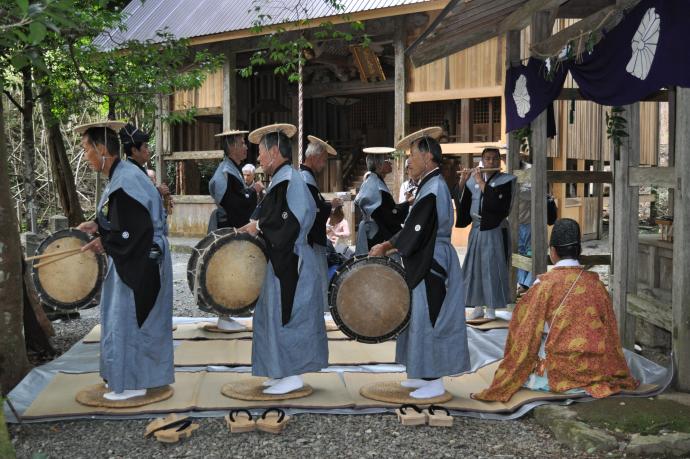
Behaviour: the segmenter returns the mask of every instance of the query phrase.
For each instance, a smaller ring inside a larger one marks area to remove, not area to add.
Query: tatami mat
[[[250,339],[253,337],[251,319],[246,324],[249,330],[229,333],[219,333],[206,330],[205,327],[209,325],[215,325],[215,322],[201,322],[178,324],[173,331],[173,340],[225,340]],[[334,322],[326,321],[328,340],[349,340],[347,336],[338,330]],[[101,326],[97,325],[81,340],[85,343],[96,343],[100,342],[101,332]]]
[[[184,341],[175,348],[175,367],[216,365],[231,366],[251,366],[251,340],[207,340],[205,341]],[[348,340],[332,340],[328,342],[329,348],[329,365],[356,365],[385,364],[394,363],[395,357],[395,341],[390,341],[378,344],[366,344]]]
[[[469,373],[456,377],[448,377],[444,378],[445,389],[453,395],[452,400],[442,405],[448,409],[468,412],[491,413],[511,413],[527,403],[539,401],[562,400],[584,397],[588,395],[565,395],[525,389],[521,389],[507,403],[497,402],[485,402],[472,399],[469,394],[480,392],[489,386],[501,361],[497,361],[481,368],[477,372]],[[405,373],[354,373],[344,373],[345,385],[355,403],[356,408],[394,408],[398,405],[368,399],[359,394],[362,386],[373,383],[393,380],[398,381],[405,379]],[[659,386],[646,384],[641,386],[629,395],[642,395],[655,391]]]

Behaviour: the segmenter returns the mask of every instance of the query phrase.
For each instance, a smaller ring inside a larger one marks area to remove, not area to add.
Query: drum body
[[[400,264],[388,257],[369,257],[365,255],[352,257],[337,271],[329,285],[329,303],[332,316],[341,331],[354,340],[365,343],[378,343],[394,338],[408,326],[411,313],[411,292],[405,278],[405,272]]]
[[[214,310],[200,299],[196,293],[196,278],[199,259],[209,245],[220,237],[229,234],[235,234],[235,228],[222,228],[209,233],[196,244],[191,253],[187,266],[187,279],[190,290],[197,298],[197,303],[200,309],[203,311],[212,313]]]
[[[266,273],[268,262],[268,257],[264,240],[245,233],[237,233],[233,228],[216,230],[214,239],[199,253],[194,275],[194,292],[198,303],[203,310],[202,305],[207,306],[211,311],[223,315],[239,316],[248,314],[256,303],[260,294]],[[223,230],[228,234],[217,235]]]
[[[74,310],[90,308],[96,305],[95,299],[100,294],[107,267],[107,262],[105,254],[97,254],[90,250],[69,256],[37,268],[34,267],[41,262],[45,262],[51,258],[33,261],[31,269],[33,282],[41,302],[50,309],[57,310]],[[81,247],[90,242],[89,236],[83,232],[75,229],[68,229],[55,232],[42,241],[37,250],[36,255],[43,255]]]

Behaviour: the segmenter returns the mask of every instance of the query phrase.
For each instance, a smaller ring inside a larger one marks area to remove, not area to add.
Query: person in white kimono
[[[324,169],[328,161],[328,155],[336,156],[337,152],[331,145],[315,136],[308,135],[309,144],[305,152],[303,161],[300,165],[300,171],[309,188],[317,210],[317,215],[308,236],[308,241],[316,253],[319,263],[319,272],[321,285],[323,290],[324,310],[328,310],[327,296],[329,279],[328,274],[327,249],[328,241],[326,233],[326,226],[332,207],[342,206],[342,200],[338,198],[328,201],[321,195],[315,176]]]
[[[172,327],[172,264],[167,235],[166,215],[160,194],[149,178],[139,167],[128,161],[120,161],[118,140],[113,128],[119,128],[124,123],[106,122],[80,126],[74,129],[82,135],[81,144],[92,169],[105,175],[110,179],[97,206],[96,220],[79,224],[78,229],[97,237],[82,249],[107,253],[108,267],[102,290],[100,306],[102,332],[100,346],[100,373],[110,391],[103,395],[108,400],[123,400],[146,395],[147,389],[172,384],[174,380]]]
[[[488,318],[495,319],[495,309],[506,307],[511,295],[509,279],[509,265],[512,255],[509,225],[507,220],[513,197],[516,193],[516,176],[500,172],[500,157],[499,150],[495,148],[485,148],[482,153],[483,168],[465,169],[461,172],[459,183],[455,191],[457,217],[455,226],[460,227],[472,225],[468,241],[467,253],[463,265],[463,270],[466,292],[465,303],[467,307],[474,307],[469,319]]]
[[[402,258],[408,284],[412,290],[411,316],[409,326],[398,336],[396,344],[396,363],[405,364],[408,379],[401,383],[404,387],[416,389],[409,394],[412,398],[425,399],[441,396],[445,391],[442,377],[456,374],[469,370],[470,366],[464,308],[464,288],[460,264],[457,253],[450,240],[453,223],[453,208],[450,193],[439,168],[442,158],[441,147],[436,139],[443,133],[440,127],[422,129],[402,139],[395,148],[410,150],[410,174],[419,185],[415,201],[401,231],[388,240],[371,248],[369,256],[382,256],[390,250],[397,249]]]
[[[324,302],[319,273],[319,261],[307,238],[316,217],[316,206],[301,173],[291,166],[292,151],[290,138],[296,131],[295,125],[277,124],[255,130],[248,136],[251,142],[259,145],[259,162],[265,173],[272,177],[266,195],[256,211],[251,222],[239,230],[265,238],[269,261],[263,286],[256,305],[253,318],[252,375],[267,377],[265,394],[283,394],[303,388],[302,374],[317,371],[328,366],[328,347],[323,310]]]
[[[364,255],[375,245],[387,240],[400,230],[409,210],[409,202],[404,202],[397,205],[385,181],[385,176],[392,171],[389,155],[396,151],[392,147],[369,147],[362,150],[367,154],[366,161],[368,173],[354,201],[355,205],[360,209],[362,216],[358,229],[355,254]]]

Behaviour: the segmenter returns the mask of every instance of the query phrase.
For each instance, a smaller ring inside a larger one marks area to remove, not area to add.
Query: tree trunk
[[[52,101],[52,92],[47,88],[38,87],[39,91],[42,95],[41,102],[41,112],[46,129],[48,150],[51,160],[52,175],[57,187],[64,214],[68,219],[70,226],[76,226],[84,221],[84,217],[77,192],[74,178],[70,163],[68,158],[58,120],[53,115],[51,111]]]
[[[4,114],[1,97],[0,99],[0,299],[0,365],[0,394],[6,394],[23,378],[30,368],[26,352],[23,331],[23,302],[21,260],[21,245],[11,197],[8,170],[8,158],[4,124]]]
[[[26,66],[22,69],[23,89],[22,124],[22,159],[23,187],[26,212],[25,220],[28,231],[37,232],[36,224],[35,193],[35,151],[34,138],[33,115],[35,104],[33,96],[32,83],[32,70],[31,66]]]

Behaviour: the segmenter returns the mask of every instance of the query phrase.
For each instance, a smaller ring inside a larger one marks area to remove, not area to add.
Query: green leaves
[[[620,160],[620,148],[623,144],[623,139],[630,136],[627,132],[627,120],[622,116],[625,111],[622,107],[612,107],[610,115],[607,111],[606,115],[607,138],[612,140],[614,148],[614,160]]]
[[[28,14],[29,8],[29,4],[28,0],[16,0],[17,8],[18,6],[20,13],[21,11],[22,16],[27,16]]]
[[[43,41],[46,36],[47,32],[46,26],[40,22],[32,22],[29,26],[28,42],[35,45]]]

